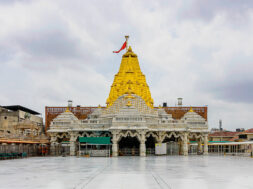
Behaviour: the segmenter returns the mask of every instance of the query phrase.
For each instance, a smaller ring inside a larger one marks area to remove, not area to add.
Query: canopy
[[[79,137],[79,142],[82,143],[95,144],[102,145],[100,144],[108,145],[106,144],[111,144],[110,139],[111,141],[111,137]]]

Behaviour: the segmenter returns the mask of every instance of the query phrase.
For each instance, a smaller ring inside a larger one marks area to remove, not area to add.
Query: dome
[[[78,123],[79,120],[78,119],[73,113],[68,110],[66,110],[66,111],[62,113],[52,120],[50,128],[53,129],[66,129],[70,128],[70,125],[75,125],[73,124]]]
[[[207,121],[201,116],[197,113],[192,110],[192,108],[180,119],[184,121],[191,126],[205,126],[207,125]]]

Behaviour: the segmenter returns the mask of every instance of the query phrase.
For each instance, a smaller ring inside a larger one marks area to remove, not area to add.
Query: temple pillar
[[[56,144],[57,139],[56,134],[50,134],[50,155],[56,155],[56,146],[55,148]]]
[[[201,138],[199,138],[198,145],[198,152],[201,153],[202,153],[202,149],[203,151],[202,147],[202,143]]]
[[[146,155],[146,143],[145,145],[146,139],[146,132],[145,131],[141,131],[140,134],[140,139],[139,137],[140,143],[140,155],[141,157],[145,157]]]
[[[188,133],[184,132],[186,133],[183,133],[183,154],[184,156],[188,156]]]
[[[76,144],[77,134],[74,132],[70,132],[70,156],[75,156],[76,154]]]
[[[208,134],[204,134],[204,155],[208,155]]]
[[[113,142],[112,147],[112,155],[113,157],[117,157],[118,155],[118,133],[114,132],[112,132],[112,137],[113,135],[112,140],[112,144]]]
[[[140,155],[141,157],[145,157],[146,155],[146,146],[145,142],[142,142],[141,140],[140,147]]]
[[[164,138],[164,132],[159,131],[158,134],[157,143],[161,144],[163,142]]]

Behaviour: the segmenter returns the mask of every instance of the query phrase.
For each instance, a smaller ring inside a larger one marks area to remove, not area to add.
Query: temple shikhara
[[[109,152],[112,156],[127,155],[134,155],[145,156],[149,154],[155,154],[155,151],[162,150],[163,144],[167,144],[166,150],[170,150],[172,154],[188,155],[189,148],[189,144],[193,141],[197,142],[197,148],[204,154],[208,154],[208,135],[207,106],[199,107],[184,106],[180,105],[168,108],[166,104],[162,106],[154,107],[154,101],[145,77],[141,70],[137,55],[133,51],[131,47],[126,45],[126,51],[123,55],[118,73],[115,75],[108,98],[106,100],[106,106],[88,107],[77,106],[73,107],[71,101],[67,107],[45,107],[46,125],[46,132],[50,137],[51,149],[55,149],[60,145],[64,145],[68,146],[70,155],[76,155],[82,153],[92,153],[97,155]]]

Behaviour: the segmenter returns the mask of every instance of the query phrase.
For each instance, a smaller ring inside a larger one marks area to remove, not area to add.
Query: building
[[[29,152],[28,155],[36,155],[35,151],[41,144],[45,144],[49,143],[48,137],[45,136],[43,129],[43,119],[38,112],[19,105],[15,105],[11,106],[1,106],[0,109],[0,153],[21,152]]]
[[[253,141],[253,128],[251,129],[249,129],[239,133],[238,136],[239,140],[246,141]]]
[[[60,144],[69,141],[70,155],[76,155],[78,143],[80,137],[111,137],[112,147],[112,156],[125,155],[135,155],[146,156],[146,153],[154,153],[155,143],[169,143],[176,148],[179,154],[184,155],[188,155],[188,148],[190,140],[198,141],[199,150],[203,151],[204,155],[208,153],[208,134],[207,111],[207,107],[165,107],[154,107],[154,103],[145,76],[141,71],[137,56],[130,47],[123,55],[119,71],[115,76],[109,95],[106,101],[106,107],[72,107],[71,103],[66,107],[46,107],[46,127],[47,133],[51,138],[51,151]],[[202,150],[202,143],[204,147]]]
[[[231,141],[232,138],[233,140],[237,138],[237,134],[240,132],[223,131],[218,131],[216,132],[211,133],[207,136],[209,137],[209,141]]]
[[[18,135],[20,134],[25,136],[32,135],[37,136],[43,133],[43,119],[38,112],[35,111],[24,107],[19,105],[14,105],[16,106],[4,106],[0,107],[0,134],[3,135]]]

